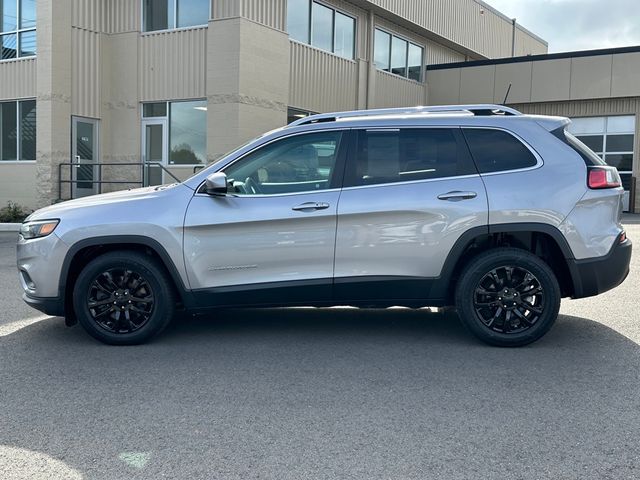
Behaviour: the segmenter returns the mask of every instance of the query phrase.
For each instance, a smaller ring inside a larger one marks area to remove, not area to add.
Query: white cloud
[[[521,25],[548,41],[550,52],[555,52],[640,45],[640,2],[636,0],[484,0],[511,18],[515,17]]]

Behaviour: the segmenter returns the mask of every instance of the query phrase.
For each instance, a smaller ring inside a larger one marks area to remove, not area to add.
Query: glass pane
[[[174,0],[143,0],[144,31],[153,31],[174,28]]]
[[[577,138],[592,150],[596,153],[603,152],[604,146],[604,135],[594,135],[592,136],[577,136]]]
[[[464,144],[457,131],[450,129],[408,129],[398,132],[377,132],[373,131],[360,133],[357,161],[357,166],[349,165],[349,185],[368,185],[451,177],[477,173],[474,165],[467,153],[466,146],[459,147]]]
[[[291,38],[298,41],[306,43],[310,43],[310,0],[288,0],[287,15],[287,30]]]
[[[607,152],[634,152],[634,134],[629,134],[627,135],[607,135],[607,144],[606,148]]]
[[[333,10],[324,6],[314,2],[312,9],[312,37],[311,44],[316,47],[329,51],[333,51]]]
[[[159,102],[157,103],[149,103],[143,104],[143,117],[147,118],[158,117],[167,117],[167,102]]]
[[[481,174],[486,173],[519,169],[535,166],[537,162],[536,159],[529,149],[520,141],[510,134],[505,132],[496,130],[474,129],[465,129],[464,133],[468,142],[471,152]]]
[[[601,134],[605,132],[605,123],[606,119],[603,117],[595,117],[593,118],[580,118],[572,119],[572,122],[569,127],[569,131],[575,135],[586,134]]]
[[[0,103],[0,160],[17,160],[17,102],[7,102],[5,103]]]
[[[605,160],[608,165],[616,167],[620,171],[626,171],[631,172],[633,164],[633,154],[629,153],[630,154],[606,154]]]
[[[16,0],[0,0],[0,32],[15,31],[17,28],[17,4]]]
[[[325,190],[331,187],[331,183],[342,132],[322,132],[295,136],[280,140],[263,147],[229,167],[225,172],[235,193],[244,195],[293,193]]]
[[[395,74],[403,76],[407,76],[407,49],[408,45],[406,41],[393,36],[392,41],[391,64],[391,72]]]
[[[182,102],[177,102],[171,103],[170,122],[170,149],[169,160],[170,164],[184,164],[189,165],[206,163],[207,143],[206,139],[207,135],[207,102],[203,100],[202,101]]]
[[[34,100],[20,102],[20,134],[21,160],[36,160],[36,101]]]
[[[145,161],[163,163],[163,124],[152,124],[145,126]],[[146,169],[147,184],[152,186],[155,185],[159,185],[163,183],[162,169],[156,165],[148,165]]]
[[[76,155],[80,157],[81,160],[94,160],[94,125],[90,123],[78,121],[76,124]]]
[[[354,58],[355,37],[355,19],[337,12],[335,13],[335,48],[334,53],[345,58],[352,59]]]
[[[20,33],[20,57],[36,56],[36,31],[35,30],[31,31]]]
[[[375,33],[375,63],[377,68],[386,71],[390,71],[390,51],[391,35],[376,28]]]
[[[17,34],[8,34],[0,37],[1,53],[1,59],[11,59],[16,58],[17,54]]]
[[[408,77],[416,81],[421,82],[422,80],[423,48],[413,44],[409,44],[408,61]]]
[[[178,0],[178,6],[177,27],[181,28],[183,27],[207,25],[209,20],[210,0]]]
[[[616,116],[610,117],[608,119],[607,131],[610,133],[631,133],[635,132],[635,116]]]
[[[36,26],[36,0],[21,0],[20,5],[20,26],[22,29],[27,28],[31,28]]]

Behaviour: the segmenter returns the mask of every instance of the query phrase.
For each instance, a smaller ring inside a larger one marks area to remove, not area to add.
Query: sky
[[[549,44],[549,53],[569,51],[619,47],[640,45],[640,0],[483,0],[487,3],[511,18],[516,18],[519,24],[545,39]]]

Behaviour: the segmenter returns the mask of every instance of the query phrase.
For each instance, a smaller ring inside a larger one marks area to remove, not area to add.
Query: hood
[[[178,187],[184,187],[180,184],[172,184],[174,185],[157,186],[140,188],[90,196],[58,203],[38,210],[29,216],[26,221],[40,220],[60,218],[68,213],[83,209],[99,206],[103,207],[105,206],[127,202],[145,200],[157,197],[161,195],[166,191]]]

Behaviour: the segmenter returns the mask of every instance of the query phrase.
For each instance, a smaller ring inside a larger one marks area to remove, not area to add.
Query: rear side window
[[[353,186],[381,184],[441,178],[473,174],[477,174],[459,129],[445,128],[410,128],[394,130],[364,130],[358,132],[356,162],[349,162],[346,184]]]
[[[581,156],[587,166],[607,165],[606,162],[593,151],[592,148],[597,148],[597,145],[592,144],[591,147],[584,143],[562,127],[552,132],[552,134],[569,146]],[[600,145],[600,150],[602,150],[602,139]]]
[[[532,167],[537,164],[537,159],[529,149],[518,139],[512,135],[502,130],[484,129],[464,129],[464,134],[468,142],[471,153],[480,173],[488,173],[520,169]]]

